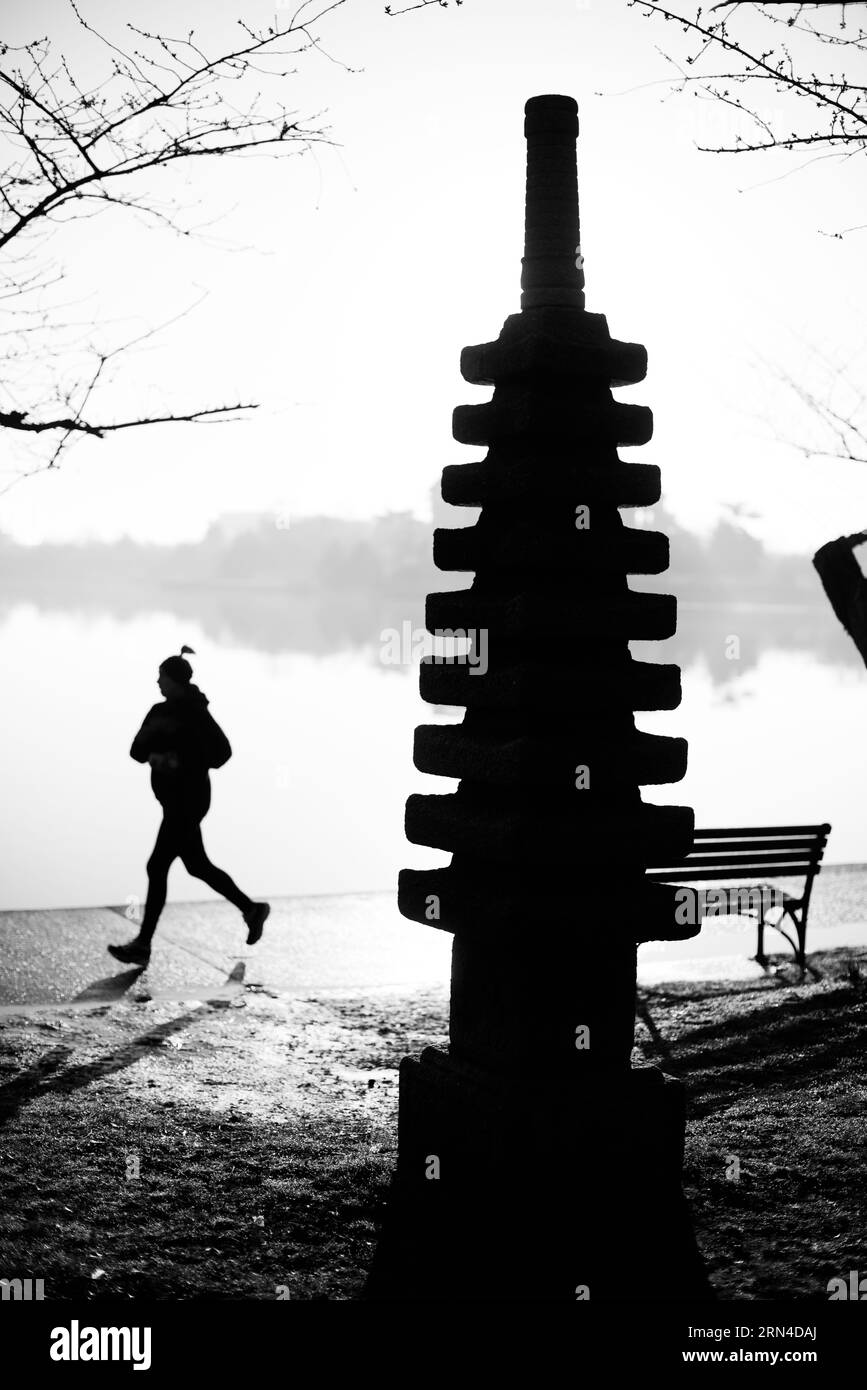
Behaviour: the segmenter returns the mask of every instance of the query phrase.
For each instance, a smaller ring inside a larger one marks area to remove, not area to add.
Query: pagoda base
[[[681,1179],[684,1127],[683,1087],[654,1068],[643,1068],[592,1081],[547,1081],[542,1072],[516,1077],[497,1077],[455,1056],[427,1048],[418,1061],[407,1058],[401,1063],[398,1166],[389,1196],[386,1221],[363,1297],[372,1300],[459,1301],[659,1301],[709,1299],[712,1295],[694,1239]]]

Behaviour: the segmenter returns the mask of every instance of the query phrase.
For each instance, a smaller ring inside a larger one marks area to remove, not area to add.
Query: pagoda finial
[[[584,277],[580,253],[580,225],[577,177],[576,144],[579,128],[577,103],[569,96],[543,95],[529,99],[525,106],[524,132],[527,140],[525,243],[522,264],[522,310],[546,307],[584,308]]]

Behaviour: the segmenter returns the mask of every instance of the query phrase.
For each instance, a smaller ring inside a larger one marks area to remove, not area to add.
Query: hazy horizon
[[[462,346],[491,339],[518,304],[524,189],[523,104],[531,94],[560,90],[578,99],[581,123],[578,152],[588,309],[606,314],[613,335],[648,346],[648,380],[620,394],[654,409],[655,439],[634,457],[661,465],[665,504],[681,524],[706,532],[729,505],[774,550],[809,553],[831,537],[864,524],[866,466],[802,458],[782,442],[811,432],[780,372],[822,395],[827,373],[816,353],[857,375],[865,345],[864,232],[835,236],[862,221],[863,180],[854,161],[771,154],[724,157],[695,149],[731,133],[734,114],[720,104],[673,92],[660,44],[678,52],[676,26],[655,26],[625,4],[540,0],[530,15],[517,0],[472,0],[389,19],[380,0],[350,0],[316,28],[327,51],[302,62],[290,90],[302,116],[324,112],[335,142],[300,158],[196,162],[196,170],[166,176],[160,188],[196,209],[195,221],[214,223],[198,240],[182,238],[114,211],[58,231],[64,296],[109,337],[163,324],[201,299],[194,311],[126,359],[104,397],[107,412],[256,400],[261,409],[239,424],[146,428],[75,447],[57,472],[27,479],[0,497],[0,528],[21,541],[120,537],[162,543],[199,539],[219,513],[270,508],[298,517],[322,514],[361,517],[406,510],[423,519],[428,490],[444,465],[477,456],[451,439],[451,409],[488,393],[462,383],[457,366]],[[125,16],[152,29],[197,26],[209,47],[231,32],[238,14],[267,24],[284,9],[272,0],[204,5],[203,0],[133,0]],[[17,0],[4,11],[7,42],[51,32],[74,62],[84,54],[80,33],[61,0]],[[29,458],[20,439],[4,430],[0,485],[7,485]],[[113,34],[116,12],[107,0],[88,0],[86,16]]]

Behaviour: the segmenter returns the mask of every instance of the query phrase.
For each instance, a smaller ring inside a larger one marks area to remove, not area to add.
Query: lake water
[[[253,896],[393,889],[399,867],[442,864],[448,857],[404,842],[402,813],[407,794],[420,790],[450,791],[453,783],[415,773],[411,759],[413,730],[417,723],[460,718],[460,711],[430,709],[419,698],[416,665],[383,665],[380,633],[403,622],[421,627],[420,607],[331,598],[291,599],[234,592],[158,594],[8,596],[0,612],[0,668],[4,708],[0,739],[3,774],[1,908],[114,905],[145,893],[144,865],[160,818],[145,769],[128,759],[129,743],[157,694],[156,665],[184,642],[196,649],[195,677],[233,743],[234,759],[213,775],[214,803],[203,828],[209,853]],[[832,822],[828,861],[838,863],[867,861],[867,673],[830,612],[823,609],[684,607],[677,638],[665,644],[634,644],[636,656],[681,663],[685,698],[677,712],[638,718],[647,730],[684,735],[690,743],[690,771],[680,785],[652,790],[645,799],[693,805],[699,824]],[[210,897],[208,891],[176,864],[169,888],[173,900]]]

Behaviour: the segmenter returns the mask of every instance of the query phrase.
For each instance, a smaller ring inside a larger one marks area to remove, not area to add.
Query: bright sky
[[[198,538],[220,513],[277,508],[285,513],[369,516],[391,509],[427,514],[428,492],[444,464],[480,456],[451,440],[451,408],[488,394],[461,381],[458,368],[461,346],[491,339],[519,305],[524,173],[523,104],[535,93],[574,95],[580,107],[579,176],[588,309],[605,312],[613,335],[648,346],[648,380],[620,396],[651,405],[657,424],[652,444],[630,455],[663,466],[664,500],[681,522],[707,528],[729,503],[759,514],[753,528],[777,549],[809,550],[836,534],[867,526],[867,465],[805,461],[774,438],[807,433],[774,375],[779,369],[818,387],[808,348],[866,365],[865,231],[839,239],[823,234],[866,222],[863,162],[778,155],[713,156],[694,148],[733,133],[726,108],[668,92],[661,42],[683,55],[679,34],[615,0],[476,0],[387,19],[381,0],[350,0],[316,29],[328,51],[360,72],[350,73],[317,52],[302,59],[289,98],[304,115],[324,109],[339,147],[289,160],[195,161],[182,193],[199,201],[202,221],[226,214],[204,243],[182,240],[114,213],[82,224],[62,245],[71,291],[93,319],[120,318],[134,331],[169,319],[205,293],[201,307],[126,362],[106,403],[120,412],[217,404],[241,397],[262,403],[254,418],[237,424],[159,427],[79,445],[57,472],[23,482],[0,499],[0,528],[22,540],[130,536],[163,542]],[[265,0],[84,0],[84,14],[120,37],[119,13],[174,34],[194,26],[210,48],[240,14],[256,25],[286,13]],[[14,0],[4,8],[4,38],[13,41],[57,32],[72,60],[81,49],[62,0]],[[2,477],[22,462],[7,434],[0,441]]]

